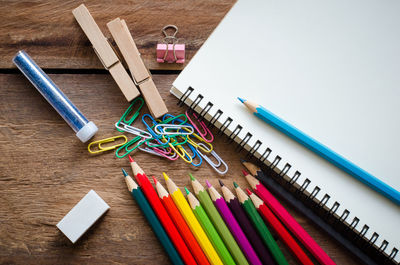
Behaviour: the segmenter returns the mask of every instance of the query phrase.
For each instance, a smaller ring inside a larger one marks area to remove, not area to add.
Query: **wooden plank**
[[[0,264],[19,263],[68,264],[97,263],[103,264],[118,263],[151,264],[168,264],[166,256],[126,188],[121,171],[121,166],[131,173],[128,159],[117,159],[112,152],[96,155],[90,155],[87,150],[87,145],[80,142],[69,127],[36,90],[21,74],[0,74],[0,144],[1,148],[0,167]],[[109,74],[98,74],[54,75],[49,75],[82,112],[100,128],[93,141],[118,134],[113,125],[129,105]],[[74,245],[54,226],[90,189],[94,189],[112,208]],[[149,176],[155,175],[163,183],[161,172],[166,171],[179,187],[191,187],[187,173],[191,172],[203,183],[208,178],[213,185],[218,185],[216,173],[207,165],[203,165],[198,169],[189,166],[181,160],[171,162],[140,152],[133,155]],[[288,210],[333,259],[338,264],[358,264],[345,250],[322,232],[314,228],[310,221],[288,208]],[[241,176],[239,158],[245,154],[235,152],[235,147],[227,143],[225,137],[217,137],[214,143],[215,149],[230,167],[228,174],[222,178],[227,186],[232,188],[232,180],[236,180],[242,187],[248,187],[245,179]],[[176,75],[153,75],[154,80],[172,114],[184,113],[185,108],[176,106],[177,99],[168,93],[169,89]],[[294,259],[284,247],[283,250],[290,264],[296,264]],[[138,119],[133,125],[143,129],[143,125]],[[149,112],[145,106],[141,114]]]
[[[99,69],[103,68],[92,48],[90,43],[70,12],[80,4],[73,1],[45,1],[41,2],[31,1],[8,1],[0,9],[3,21],[0,31],[0,68],[15,68],[11,60],[18,50],[25,49],[42,68],[79,69]],[[90,11],[101,30],[107,38],[111,39],[111,35],[106,27],[106,23],[118,17],[125,20],[131,29],[132,35],[148,69],[182,69],[185,65],[171,64],[161,64],[156,62],[156,45],[163,37],[161,30],[166,24],[175,24],[180,28],[177,37],[186,44],[186,58],[188,62],[210,34],[233,4],[235,0],[226,0],[222,1],[206,0],[191,1],[187,0],[176,1],[162,0],[154,1],[140,0],[128,2],[120,0],[110,2],[103,0],[89,0],[84,3]]]

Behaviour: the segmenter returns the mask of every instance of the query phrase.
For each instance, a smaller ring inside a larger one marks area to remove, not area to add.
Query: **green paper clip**
[[[139,98],[134,99],[131,104],[119,120],[116,125],[117,130],[121,132],[124,132],[118,128],[119,124],[122,122],[128,125],[131,125],[138,116],[139,116],[141,108],[143,107],[144,101],[141,97],[137,97]],[[137,109],[136,112],[133,113],[134,108],[133,108],[136,102],[138,102],[139,100],[139,104]],[[131,118],[127,119],[127,117],[132,113],[134,114],[132,114]]]

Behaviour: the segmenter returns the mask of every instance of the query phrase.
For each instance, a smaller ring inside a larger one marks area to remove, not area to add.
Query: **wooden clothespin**
[[[131,73],[134,82],[139,88],[153,117],[158,118],[169,112],[155,85],[149,72],[140,56],[140,54],[125,21],[117,18],[107,23],[107,25],[115,41],[127,64]]]
[[[137,88],[115,53],[113,49],[103,34],[88,10],[84,4],[81,4],[79,7],[75,8],[72,12],[75,18],[88,38],[92,44],[95,51],[103,65],[110,73],[117,84],[121,90],[127,100],[130,101],[140,95],[140,94]]]

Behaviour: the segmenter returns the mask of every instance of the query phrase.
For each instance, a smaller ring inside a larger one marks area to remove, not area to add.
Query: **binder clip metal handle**
[[[162,30],[162,32],[165,36],[161,43],[158,43],[156,52],[157,54],[157,62],[162,63],[166,62],[169,63],[184,63],[185,59],[185,44],[178,44],[178,39],[176,36],[178,32],[178,27],[174,25],[166,25]],[[175,30],[172,35],[167,34],[167,29],[171,29]],[[172,53],[168,52],[172,49]]]

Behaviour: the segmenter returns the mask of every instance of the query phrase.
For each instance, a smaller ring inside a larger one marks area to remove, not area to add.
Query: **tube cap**
[[[77,137],[84,143],[86,142],[95,135],[98,130],[97,126],[91,121],[90,121],[82,127],[76,134]]]

